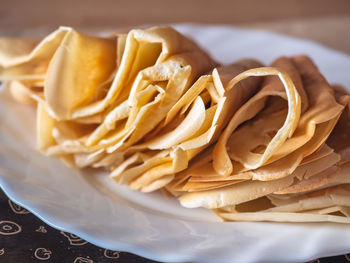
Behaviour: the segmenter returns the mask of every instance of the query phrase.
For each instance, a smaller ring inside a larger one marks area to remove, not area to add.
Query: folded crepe
[[[345,107],[334,129],[331,134],[327,140],[327,144],[335,150],[341,156],[341,160],[338,164],[344,164],[350,162],[350,95],[342,88],[334,87],[335,94],[337,101]]]
[[[126,138],[136,129],[134,133],[140,133],[134,123],[136,118],[142,124],[142,117],[152,111],[152,107],[166,112],[199,75],[211,69],[216,63],[192,41],[188,39],[169,27],[155,27],[144,30],[132,30],[126,35],[119,35],[106,38],[100,38],[83,35],[70,28],[61,28],[44,39],[28,54],[19,54],[0,57],[0,63],[1,69],[0,78],[4,81],[14,78],[17,82],[13,93],[19,97],[24,97],[26,93],[18,82],[24,76],[30,76],[36,78],[38,71],[37,65],[41,63],[46,66],[40,67],[40,79],[45,77],[42,89],[44,105],[38,110],[44,111],[64,128],[68,132],[64,133],[60,128],[54,132],[60,141],[76,140],[78,136],[92,124],[101,124],[96,131],[87,138],[82,139],[87,148],[99,141],[103,145],[95,148],[106,147],[107,144],[116,146],[119,137]],[[123,130],[124,136],[115,131],[114,137],[110,134],[109,138],[102,137],[111,131],[113,126],[128,126]],[[148,129],[152,129],[160,120],[164,114],[159,113],[159,118],[154,118],[154,122]],[[140,134],[134,136],[131,141],[139,140],[147,129],[143,129]],[[125,122],[125,116],[129,117],[126,124],[116,125],[117,122]],[[96,149],[83,149],[90,152]]]
[[[219,65],[195,43],[170,27],[164,26],[113,34],[107,37],[87,36],[67,27],[60,28],[42,40],[0,38],[0,81],[6,83],[16,101],[37,106],[37,147],[44,154],[57,157],[72,167],[107,168],[112,179],[121,184],[128,184],[131,189],[147,192],[162,189],[164,193],[176,196],[182,205],[189,208],[204,207],[210,209],[224,220],[310,222],[329,221],[349,224],[350,169],[350,95],[340,86],[330,86],[311,60],[307,56],[280,57],[267,67],[252,59],[244,59],[230,65]]]
[[[273,204],[277,198],[266,197],[242,204],[234,208],[216,209],[214,212],[224,220],[235,221],[264,221],[287,222],[325,222],[350,223],[349,212],[349,185],[343,185],[342,187],[330,188],[316,192],[298,199],[292,198],[289,203],[274,207]]]
[[[302,163],[294,172],[295,178],[294,182],[289,186],[283,189],[267,195],[245,202],[235,205],[231,205],[216,209],[213,211],[224,220],[255,221],[299,222],[327,222],[350,223],[349,216],[349,204],[350,168],[349,163],[341,164],[341,156],[325,144],[318,151],[304,159]]]
[[[215,64],[203,51],[198,48],[192,51],[187,51],[193,49],[192,42],[188,46],[184,45],[185,52],[171,56],[154,65],[139,71],[130,86],[124,90],[112,109],[105,114],[101,123],[97,125],[89,122],[84,123],[80,117],[78,123],[75,119],[65,120],[59,119],[52,111],[52,106],[40,102],[38,109],[38,145],[41,150],[52,156],[69,159],[71,164],[80,167],[90,166],[99,167],[103,166],[112,170],[111,176],[121,183],[129,183],[133,189],[143,189],[143,191],[153,191],[163,186],[173,178],[174,174],[186,168],[189,160],[210,144],[215,141],[235,111],[249,98],[254,94],[258,87],[259,79],[253,79],[244,81],[232,89],[228,87],[232,78],[245,70],[262,66],[259,62],[252,60],[242,60],[232,65],[218,68],[214,70],[212,75],[203,75],[189,88],[190,84],[202,73],[209,70]]]
[[[112,171],[111,176],[120,183],[129,183],[132,189],[136,189],[144,191],[156,190],[153,188],[147,188],[148,184],[155,184],[156,181],[166,177],[173,178],[175,173],[182,171],[188,166],[188,162],[206,147],[216,140],[230,118],[239,107],[251,96],[255,93],[259,84],[259,79],[243,82],[234,89],[227,89],[229,80],[236,75],[250,68],[261,66],[259,62],[251,60],[242,60],[232,65],[218,68],[214,70],[212,75],[201,76],[192,86],[178,101],[167,114],[164,122],[144,139],[142,143],[128,149],[130,151],[161,151],[161,153],[167,152],[167,155],[158,155],[152,156],[139,165],[132,166],[128,169],[122,170],[119,167]],[[176,157],[180,152],[182,157],[178,159]]]
[[[22,103],[31,104],[35,104],[36,100],[42,100],[43,94],[44,78],[50,61],[69,29],[62,27],[49,35],[41,41],[33,39],[9,38],[0,38],[0,81],[7,82],[15,99]]]
[[[337,101],[334,91],[314,65],[310,59],[304,56],[298,56],[291,58],[281,58],[275,61],[272,65],[276,71],[287,72],[293,80],[294,86],[290,86],[300,97],[296,96],[296,103],[290,102],[292,98],[287,95],[287,88],[283,92],[283,85],[274,77],[266,77],[260,90],[235,113],[214,147],[208,148],[204,154],[205,158],[195,160],[190,164],[190,168],[177,175],[171,183],[166,186],[167,190],[177,196],[183,206],[192,208],[202,206],[213,210],[221,216],[225,209],[224,220],[245,220],[243,215],[237,215],[237,206],[250,202],[257,204],[270,195],[286,195],[309,192],[335,185],[340,171],[339,164],[341,157],[338,151],[330,147],[327,140],[342,113],[346,116],[343,105]],[[299,109],[293,111],[300,116],[292,119],[293,125],[289,126],[289,130],[284,128],[292,105],[298,107],[298,100],[302,101]],[[248,220],[270,220],[270,215],[262,214],[256,218],[246,214]],[[305,220],[323,221],[326,217],[311,217]],[[231,212],[235,216],[227,216]],[[283,215],[280,220],[286,220]],[[289,82],[284,81],[284,86]]]
[[[37,101],[37,142],[39,150],[49,155],[62,158],[74,166],[83,167],[90,166],[99,167],[103,166],[113,170],[118,163],[128,160],[135,150],[129,148],[151,134],[158,135],[157,127],[165,127],[160,130],[163,134],[170,130],[175,121],[169,124],[172,119],[169,113],[188,90],[199,76],[213,69],[216,64],[199,46],[170,27],[156,27],[143,30],[132,30],[127,34],[119,34],[108,38],[94,37],[84,35],[70,28],[61,28],[44,39],[29,53],[30,42],[19,41],[19,45],[28,46],[27,51],[20,53],[4,51],[7,56],[2,56],[0,78],[4,81],[10,81],[9,85],[15,98],[23,102]],[[201,126],[200,134],[205,133],[197,144],[203,145],[209,141],[216,129],[216,126],[207,131],[214,116],[215,106],[207,111],[195,112],[198,108],[204,109],[203,101],[198,100],[187,119],[206,116],[205,125]],[[169,154],[171,161],[178,163],[178,156],[184,156],[185,151],[173,149]],[[36,80],[39,76],[38,93],[37,95],[27,80]],[[150,147],[149,153],[140,155],[154,157],[159,150]],[[186,130],[181,141],[196,135]],[[216,115],[215,125],[224,121]],[[187,107],[192,107],[192,101],[186,99]],[[184,170],[186,162],[180,161],[180,165]],[[4,40],[10,50],[10,40]],[[140,146],[145,152],[149,147]],[[161,146],[162,150],[172,146]],[[175,173],[180,168],[170,170]],[[224,102],[220,101],[221,108]],[[166,159],[162,158],[163,164]]]

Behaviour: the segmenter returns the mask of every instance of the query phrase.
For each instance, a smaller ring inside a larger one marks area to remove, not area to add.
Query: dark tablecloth
[[[122,263],[149,263],[156,262],[135,255],[130,253],[109,250],[95,246],[80,238],[72,234],[54,229],[43,222],[38,218],[23,208],[19,206],[7,198],[5,194],[0,189],[0,263],[7,263],[47,262],[82,263]],[[333,257],[317,259],[309,262],[316,263],[337,263],[350,262],[350,254]]]

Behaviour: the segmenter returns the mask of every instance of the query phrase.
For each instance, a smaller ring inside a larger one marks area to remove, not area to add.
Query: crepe
[[[234,158],[242,163],[246,168],[253,169],[257,168],[264,164],[276,150],[286,139],[292,135],[297,125],[300,115],[301,108],[299,95],[293,81],[289,76],[286,71],[275,68],[262,68],[244,73],[233,81],[233,85],[244,79],[251,76],[278,76],[284,85],[270,84],[268,79],[260,91],[246,103],[242,106],[232,119],[219,139],[214,149],[213,158],[213,166],[217,173],[226,176],[230,174],[233,170],[233,166],[228,153],[226,149],[226,145],[231,135],[237,128],[240,124],[252,118],[265,107],[269,96],[278,96],[288,101],[287,113],[281,112],[275,117],[276,123],[272,130],[278,129],[268,145],[263,145],[264,141],[249,140],[255,135],[251,133],[249,137],[246,141],[254,145],[242,144],[248,147],[243,149],[240,147],[235,149],[241,149],[238,157]],[[264,154],[256,154],[250,151],[255,149],[259,145],[265,146]],[[285,120],[281,128],[278,122],[280,116],[286,114]],[[272,107],[277,104],[277,109],[282,102],[271,103]],[[288,63],[288,60],[282,59],[280,63],[283,64]],[[242,150],[246,154],[243,160]],[[263,132],[269,133],[270,129]]]
[[[37,107],[37,147],[43,154],[59,158],[68,165],[77,168],[88,167],[107,170],[110,178],[120,184],[127,184],[131,189],[146,192],[160,190],[167,195],[176,196],[182,206],[189,208],[203,207],[211,210],[226,221],[327,222],[350,223],[349,215],[350,181],[349,171],[350,151],[350,95],[341,86],[331,86],[308,56],[280,57],[267,67],[253,59],[243,59],[228,65],[220,65],[194,42],[167,25],[112,34],[106,37],[85,35],[69,27],[62,27],[42,40],[0,38],[0,79],[18,102]]]
[[[243,60],[227,67],[219,68],[213,72],[213,76],[208,75],[200,77],[185,94],[178,101],[168,113],[164,123],[155,130],[152,134],[148,136],[146,142],[130,148],[129,150],[136,149],[140,151],[146,149],[157,151],[162,151],[170,150],[168,157],[175,162],[174,158],[170,155],[179,152],[183,152],[183,156],[180,167],[175,169],[168,159],[164,158],[162,164],[157,155],[148,161],[136,167],[130,167],[133,175],[131,179],[128,170],[121,172],[118,168],[110,174],[111,176],[120,182],[129,183],[133,189],[140,189],[142,185],[150,183],[149,178],[155,178],[149,174],[157,173],[157,178],[162,178],[173,174],[187,168],[189,161],[208,145],[215,141],[229,119],[237,109],[241,105],[255,92],[259,84],[259,80],[252,81],[243,83],[235,89],[226,91],[225,87],[227,86],[228,78],[250,67],[262,65],[260,63],[250,60]],[[149,163],[154,163],[159,166],[148,167]],[[177,121],[173,116],[177,113],[179,113]],[[150,173],[145,169],[151,169]],[[206,110],[205,104],[209,105]],[[128,178],[128,180],[120,179],[122,178]]]
[[[259,102],[255,97],[273,94],[265,91],[281,89],[271,77],[265,79],[259,92],[251,99],[255,104],[249,101],[239,109],[232,118],[228,126],[221,136],[225,136],[228,129],[235,126],[229,126],[235,121],[242,124],[226,139],[219,138],[219,142],[213,148],[206,150],[206,161],[197,159],[190,169],[181,173],[167,186],[167,190],[178,196],[182,205],[189,208],[204,207],[211,209],[225,209],[229,207],[233,207],[232,217],[228,211],[214,210],[226,220],[246,220],[268,220],[272,217],[281,216],[276,221],[285,220],[284,215],[259,214],[256,218],[252,214],[236,215],[237,211],[234,207],[247,202],[254,202],[272,194],[286,195],[294,193],[308,192],[326,187],[335,181],[340,170],[338,166],[340,159],[340,155],[327,145],[324,144],[337,122],[344,108],[336,99],[332,89],[315,67],[309,58],[302,56],[289,59],[283,58],[278,60],[273,64],[279,64],[279,69],[290,70],[292,64],[299,75],[294,72],[294,78],[301,80],[297,89],[305,91],[303,97],[305,102],[301,106],[300,117],[297,121],[295,130],[274,152],[264,165],[257,167],[249,165],[249,157],[252,153],[249,149],[258,146],[262,143],[267,144],[271,142],[278,132],[267,134],[270,130],[282,127],[288,112],[288,104],[279,99],[270,100],[267,106],[262,105],[257,113],[248,120],[243,114],[255,112],[256,106]],[[218,172],[215,160],[223,157],[217,153],[224,144],[219,143],[227,140],[226,150],[229,156],[232,172],[226,176]],[[255,148],[256,153],[260,159],[268,147],[261,147],[261,149]],[[305,220],[323,221],[328,219],[324,217],[308,218],[306,215]],[[292,214],[290,221],[299,221]],[[284,100],[283,93],[277,93]],[[249,111],[243,111],[247,108],[252,107]],[[337,220],[332,218],[328,220]]]
[[[327,142],[336,152],[340,154],[341,158],[340,164],[344,164],[350,161],[350,110],[349,112],[350,106],[350,96],[343,91],[336,91],[335,95],[340,103],[345,106],[345,108],[340,117],[332,133],[328,139]]]

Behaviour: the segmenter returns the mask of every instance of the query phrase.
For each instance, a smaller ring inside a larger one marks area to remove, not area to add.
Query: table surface
[[[61,25],[71,26],[82,31],[88,31],[115,30],[121,28],[131,28],[143,24],[163,24],[187,22],[213,24],[227,24],[249,28],[267,30],[316,41],[334,49],[350,54],[350,0],[292,0],[288,1],[270,0],[241,0],[237,1],[225,0],[210,1],[182,0],[173,1],[155,0],[148,1],[142,0],[133,0],[123,1],[113,0],[95,1],[91,0],[57,1],[33,0],[29,1],[9,0],[2,0],[0,7],[0,36],[28,36],[41,37]],[[12,235],[1,235],[0,240],[0,262],[83,262],[87,263],[100,262],[154,262],[129,253],[106,250],[90,244],[76,236],[53,229],[25,210],[11,202],[0,190],[0,224],[18,225],[21,231]],[[350,256],[346,255],[324,259],[316,259],[311,262],[350,262]]]

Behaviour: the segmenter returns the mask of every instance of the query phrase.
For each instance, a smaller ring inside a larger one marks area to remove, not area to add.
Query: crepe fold
[[[203,152],[201,158],[194,158],[188,169],[178,174],[171,183],[166,186],[167,190],[178,197],[182,205],[189,208],[204,207],[211,209],[224,220],[313,222],[326,221],[349,223],[348,214],[347,192],[340,189],[346,188],[350,177],[347,171],[348,132],[349,114],[348,110],[349,96],[344,90],[337,87],[331,87],[310,59],[304,55],[290,58],[282,57],[273,62],[270,68],[261,68],[244,72],[245,77],[255,74],[265,76],[259,91],[237,110],[220,136],[217,143]],[[326,195],[330,189],[339,189],[343,195],[336,200]],[[321,193],[319,199],[308,200],[311,193]],[[271,200],[286,200],[285,207],[280,203]],[[316,202],[307,209],[303,206],[309,202]],[[272,75],[280,76],[280,81],[274,76],[268,76],[267,70]],[[294,198],[298,197],[298,203],[293,203]],[[289,77],[283,80],[282,73]],[[295,94],[295,102],[290,94]],[[343,137],[346,142],[339,142]],[[329,201],[324,203],[324,198]],[[288,120],[289,116],[294,116]]]
[[[130,158],[138,159],[156,158],[161,151],[168,152],[162,159],[161,165],[168,159],[170,163],[174,162],[174,169],[167,170],[173,173],[185,168],[187,163],[186,151],[182,149],[170,149],[174,145],[187,140],[188,148],[199,148],[210,141],[217,129],[217,124],[224,125],[217,114],[212,126],[216,105],[206,111],[204,104],[208,102],[208,91],[203,95],[203,99],[197,97],[182,100],[187,104],[180,106],[190,108],[174,120],[172,114],[177,103],[201,75],[212,70],[218,64],[212,59],[195,43],[170,27],[163,26],[142,30],[136,29],[124,34],[113,35],[107,38],[89,36],[78,32],[71,28],[60,28],[41,41],[1,39],[2,52],[0,58],[0,79],[8,84],[15,98],[23,103],[37,104],[37,143],[39,150],[46,154],[64,159],[74,166],[81,167],[91,166],[105,167],[113,171],[120,162],[131,162]],[[161,132],[164,137],[166,132],[171,132],[175,123],[185,116],[188,117],[182,127],[192,120],[202,128],[193,130],[186,127],[182,135],[169,144],[159,143]],[[146,136],[155,138],[149,146],[142,143]],[[198,134],[203,136],[191,145],[189,138],[194,139]],[[219,107],[224,107],[222,100]]]
[[[50,61],[65,35],[70,29],[62,27],[49,35],[41,41],[34,39],[8,38],[4,37],[0,38],[0,81],[8,83],[12,94],[19,102],[29,104],[36,104],[34,102],[43,98],[43,88],[45,75]]]
[[[185,208],[204,207],[210,209],[225,221],[326,222],[349,223],[350,174],[350,95],[341,86],[330,86],[311,59],[307,56],[279,57],[268,67],[253,59],[243,59],[228,65],[220,65],[195,43],[172,28],[163,26],[144,29],[137,29],[104,37],[86,35],[67,27],[62,27],[41,40],[0,38],[0,81],[5,82],[16,101],[37,107],[37,147],[44,154],[62,159],[68,165],[79,168],[89,167],[107,169],[110,178],[120,184],[128,184],[132,190],[151,192],[160,189],[165,193],[174,195]]]
[[[155,190],[155,187],[149,188],[150,184],[159,186],[156,182],[165,178],[174,178],[174,174],[180,172],[188,167],[188,162],[209,145],[215,141],[235,111],[251,96],[255,93],[259,85],[259,79],[243,83],[236,89],[227,90],[227,85],[230,78],[250,68],[261,66],[259,62],[252,60],[243,60],[228,66],[216,68],[211,75],[205,75],[200,77],[187,91],[168,112],[163,122],[142,141],[141,143],[129,148],[128,151],[155,152],[160,152],[159,154],[153,155],[148,159],[137,165],[121,171],[119,167],[112,171],[111,176],[120,183],[129,183],[132,189],[146,191]],[[165,154],[160,158],[161,153]]]

